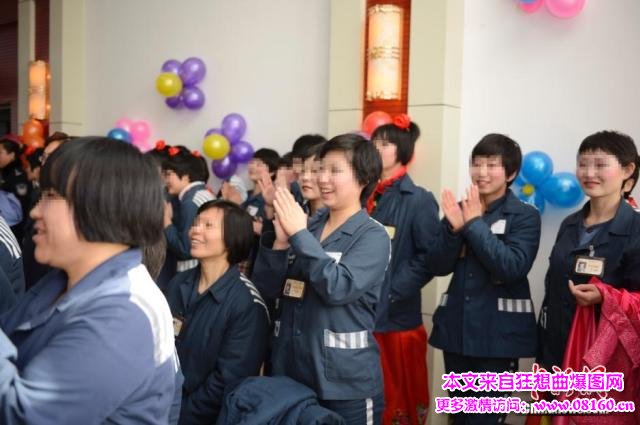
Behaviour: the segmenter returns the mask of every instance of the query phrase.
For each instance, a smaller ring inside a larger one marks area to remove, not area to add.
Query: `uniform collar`
[[[634,216],[637,212],[622,198],[616,212],[608,227],[608,232],[611,233],[621,235],[630,235]],[[590,201],[587,201],[581,210],[571,215],[566,222],[567,226],[578,226],[588,214],[590,209]]]
[[[394,186],[398,185],[397,186],[401,192],[412,193],[416,191],[417,187],[412,180],[408,173],[407,173],[394,184]]]
[[[505,195],[499,198],[492,202],[487,206],[486,213],[492,213],[503,205],[503,212],[513,212],[513,209],[518,201],[518,199],[513,194],[509,188],[507,188]]]
[[[182,190],[178,195],[178,199],[181,201],[189,190],[199,185],[204,185],[204,182],[200,181],[196,181],[189,184],[184,188]]]
[[[369,216],[364,209],[361,209],[354,214],[328,237],[323,243],[323,244],[339,233],[343,234],[352,235],[364,223],[369,220]],[[329,211],[327,208],[323,208],[316,213],[309,224],[309,230],[313,233],[317,230],[321,229],[327,221],[329,216]]]
[[[107,279],[114,279],[126,275],[132,268],[141,263],[142,257],[141,249],[130,249],[110,258],[101,264],[86,275],[61,299],[57,306],[58,310],[63,311],[72,305],[79,299],[84,298],[87,294],[92,292],[102,284]]]
[[[232,265],[216,282],[207,289],[207,293],[212,296],[215,301],[219,303],[223,303],[230,287],[230,285],[240,279],[240,274],[237,265]],[[188,300],[191,296],[192,291],[196,290],[200,277],[200,266],[199,266],[193,270],[192,278],[182,282],[181,291],[184,300]]]

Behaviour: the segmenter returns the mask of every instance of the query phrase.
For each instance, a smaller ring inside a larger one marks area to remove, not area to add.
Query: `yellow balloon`
[[[528,196],[532,195],[535,191],[535,187],[532,184],[528,183],[522,187],[522,193],[527,196]]]
[[[230,145],[228,139],[224,136],[220,134],[211,134],[204,139],[202,147],[205,154],[209,157],[214,160],[218,160],[223,158],[227,155],[230,150]]]
[[[177,96],[181,91],[183,87],[182,81],[179,76],[170,72],[166,72],[159,75],[156,80],[156,87],[158,92],[162,95],[166,97],[170,97]]]

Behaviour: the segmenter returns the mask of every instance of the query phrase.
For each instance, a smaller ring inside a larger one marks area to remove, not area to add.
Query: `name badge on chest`
[[[178,337],[182,329],[184,322],[184,318],[180,317],[173,317],[173,321],[174,337]]]
[[[384,227],[390,239],[393,240],[396,232],[396,227],[391,225],[385,225]]]
[[[605,258],[600,257],[584,256],[579,256],[576,256],[574,267],[574,273],[580,275],[593,276],[602,277],[604,273],[605,263]]]
[[[493,234],[501,235],[505,234],[506,226],[506,220],[504,219],[500,219],[495,222],[491,225],[490,229]]]
[[[283,291],[283,296],[290,298],[297,299],[302,299],[304,296],[306,282],[294,279],[287,279],[284,286]]]

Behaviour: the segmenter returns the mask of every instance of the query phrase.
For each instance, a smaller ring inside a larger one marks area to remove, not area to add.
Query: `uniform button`
[[[301,335],[301,331],[300,330],[296,330],[295,333],[295,335]]]
[[[302,308],[302,304],[303,303],[299,302],[297,303],[296,304],[296,308],[298,309]]]
[[[465,301],[469,301],[470,299],[470,297],[469,296],[465,296]]]
[[[468,275],[468,277],[471,277],[469,278],[473,277],[473,273],[470,272]]]

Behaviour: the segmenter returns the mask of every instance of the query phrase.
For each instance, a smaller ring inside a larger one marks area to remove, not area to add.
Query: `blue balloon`
[[[520,186],[524,186],[527,182],[522,175],[522,173],[518,173],[514,181],[514,184]]]
[[[532,194],[527,196],[522,192],[522,188],[516,188],[516,194],[518,198],[524,202],[532,205],[538,209],[541,215],[544,212],[546,203],[543,194],[539,190],[535,190]]]
[[[558,207],[567,208],[575,207],[583,200],[584,194],[575,175],[568,172],[560,172],[549,177],[539,189],[547,201],[551,204]]]
[[[132,142],[132,138],[130,134],[125,130],[121,128],[114,128],[108,132],[107,137],[125,142],[130,144]]]
[[[551,158],[546,153],[539,151],[535,151],[528,153],[523,157],[521,171],[522,177],[528,182],[536,186],[537,186],[544,182],[553,172],[553,164]]]

